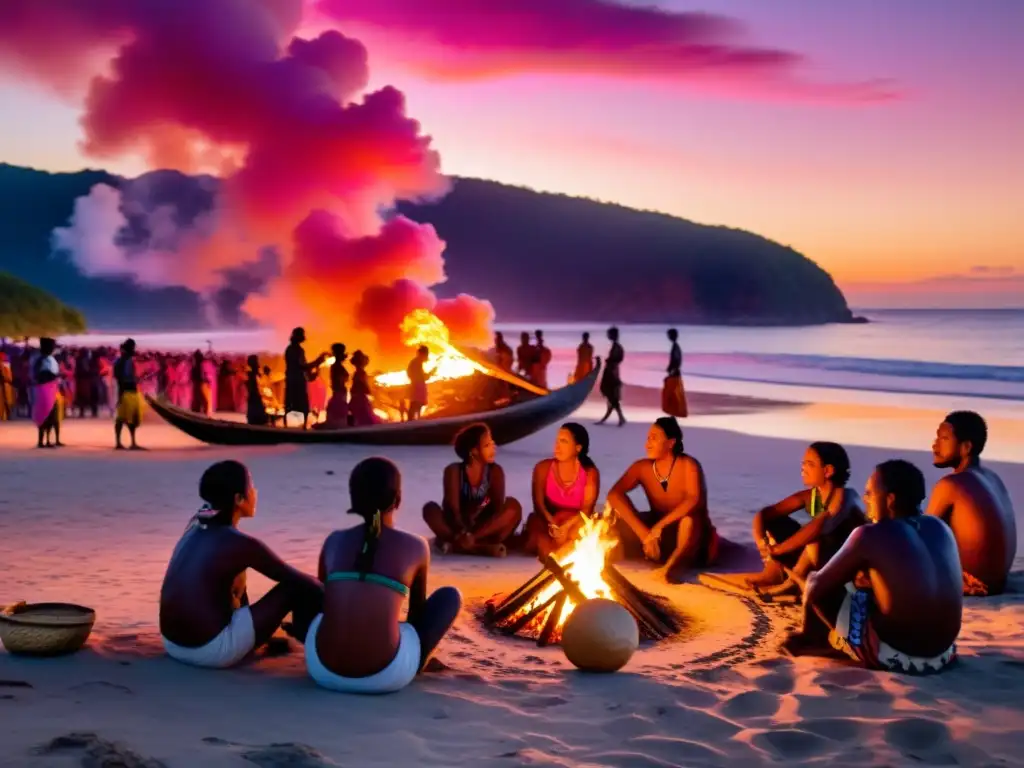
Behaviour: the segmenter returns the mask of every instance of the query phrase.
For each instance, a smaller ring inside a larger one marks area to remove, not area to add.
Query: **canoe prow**
[[[519,440],[567,417],[578,409],[591,393],[599,377],[600,363],[598,359],[593,371],[584,379],[531,400],[494,410],[449,417],[335,429],[305,429],[249,425],[244,423],[212,418],[190,412],[173,405],[162,398],[146,395],[145,400],[157,414],[180,431],[202,442],[215,445],[344,444],[389,445],[450,445],[458,432],[470,423],[483,422],[488,425],[497,444],[502,445]]]

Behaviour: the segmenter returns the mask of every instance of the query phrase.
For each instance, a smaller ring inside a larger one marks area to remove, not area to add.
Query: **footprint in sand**
[[[119,768],[167,768],[166,764],[154,758],[149,758],[139,754],[120,743],[106,740],[94,733],[76,732],[58,737],[32,751],[34,755],[46,758],[49,765],[49,758],[56,754],[72,752],[84,753],[81,763],[85,766],[115,766]]]
[[[867,729],[866,723],[854,719],[837,717],[831,718],[807,719],[801,725],[802,729],[832,741],[846,742],[860,739]]]
[[[127,694],[134,694],[134,691],[126,686],[105,681],[90,681],[84,683],[78,684],[69,688],[70,691],[79,692],[106,691]]]
[[[758,690],[739,693],[724,702],[721,708],[722,714],[727,717],[741,721],[751,718],[775,716],[781,706],[781,697],[777,695]]]
[[[912,754],[939,751],[948,748],[951,738],[950,731],[944,723],[924,718],[904,718],[887,724],[884,729],[884,736],[887,743],[904,752]]]
[[[263,768],[337,768],[338,764],[307,745],[298,743],[274,743],[266,745],[248,745],[230,741],[217,737],[206,737],[201,740],[208,745],[223,747],[235,752],[247,761]],[[120,764],[110,764],[115,765],[120,768]]]
[[[752,738],[752,742],[755,746],[766,751],[774,753],[785,759],[807,759],[825,752],[829,746],[828,741],[819,735],[798,729],[777,729],[758,734]]]
[[[569,699],[555,695],[550,695],[548,696],[534,696],[525,698],[519,703],[523,708],[534,709],[544,709],[563,705],[568,703]]]

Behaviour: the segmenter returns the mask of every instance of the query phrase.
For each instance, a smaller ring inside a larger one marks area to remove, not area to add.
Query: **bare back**
[[[857,550],[859,570],[866,573],[870,581],[876,608],[871,618],[880,638],[898,650],[913,656],[932,657],[944,652],[956,639],[960,632],[962,615],[962,586],[960,564],[955,541],[948,527],[940,521],[926,515],[918,515],[911,518],[888,520],[859,528],[842,549],[852,546]]]
[[[365,677],[381,671],[394,659],[399,647],[399,623],[404,602],[403,596],[386,586],[371,582],[329,580],[329,575],[338,572],[352,572],[363,545],[363,525],[333,533],[325,541],[320,560],[320,576],[325,584],[323,619],[316,637],[316,651],[321,662],[330,670],[339,675],[352,678]],[[410,613],[425,599],[426,579],[429,562],[428,545],[423,538],[385,526],[381,532],[371,572],[409,587]]]
[[[233,614],[246,600],[246,570],[259,564],[256,549],[262,546],[254,539],[230,526],[217,526],[206,529],[195,527],[185,533],[169,563],[162,587],[160,599],[160,629],[163,636],[175,644],[185,647],[199,647],[209,642],[227,626]]]
[[[929,505],[928,513],[940,517],[951,527],[957,544],[963,571],[984,583],[992,590],[997,592],[1002,590],[1017,552],[1017,534],[1013,506],[1007,489],[996,473],[986,467],[978,466],[944,477],[935,487]]]

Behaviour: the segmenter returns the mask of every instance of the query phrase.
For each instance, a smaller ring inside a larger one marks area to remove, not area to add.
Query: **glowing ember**
[[[559,556],[557,561],[568,577],[576,583],[585,597],[589,599],[600,597],[618,599],[614,592],[604,579],[603,574],[608,553],[617,545],[617,538],[614,534],[610,509],[606,507],[606,514],[585,520],[578,533],[573,549],[569,553]],[[528,613],[551,598],[563,588],[557,581],[540,591],[533,599],[515,614],[514,618]],[[558,633],[576,606],[574,602],[567,597],[556,627]],[[539,626],[545,622],[552,608],[540,614],[530,623]]]
[[[476,372],[487,372],[486,368],[473,361],[450,345],[448,329],[442,321],[428,310],[419,309],[413,311],[402,320],[401,327],[403,343],[410,348],[416,348],[424,344],[430,350],[430,356],[424,368],[428,375],[427,382],[458,379],[469,376]],[[375,377],[376,384],[387,387],[409,386],[410,381],[405,370],[380,374]]]

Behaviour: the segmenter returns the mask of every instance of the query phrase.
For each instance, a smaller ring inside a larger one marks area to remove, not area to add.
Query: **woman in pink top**
[[[534,512],[528,517],[524,532],[524,549],[531,554],[547,554],[574,538],[585,517],[592,516],[599,492],[600,478],[598,470],[589,456],[589,435],[582,425],[570,422],[562,425],[556,436],[553,457],[540,461],[534,469],[532,481]]]

